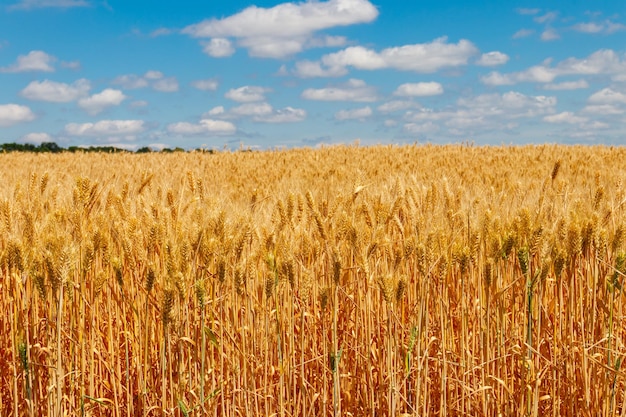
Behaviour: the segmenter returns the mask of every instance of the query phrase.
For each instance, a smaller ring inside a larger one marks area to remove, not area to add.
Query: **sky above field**
[[[531,1],[526,2],[449,0],[337,0],[294,2],[265,1],[51,0],[0,0],[0,142],[40,143],[53,141],[62,146],[99,145],[135,149],[142,146],[197,148],[247,147],[258,148],[311,146],[339,143],[455,143],[469,141],[479,144],[563,143],[608,144],[626,143],[626,2],[621,0]]]

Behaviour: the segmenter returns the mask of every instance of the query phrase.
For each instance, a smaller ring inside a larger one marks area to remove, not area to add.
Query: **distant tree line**
[[[67,148],[63,148],[54,142],[43,142],[39,145],[14,143],[6,143],[0,144],[0,153],[5,152],[21,152],[42,153],[81,152],[125,153],[132,153],[132,151],[111,146],[97,146],[85,147],[71,146]],[[177,147],[175,148],[165,148],[159,151],[163,153],[182,152],[186,152],[184,148]],[[133,153],[146,153],[157,152],[148,147],[141,147]],[[198,151],[213,153],[213,150],[199,149],[195,149]]]

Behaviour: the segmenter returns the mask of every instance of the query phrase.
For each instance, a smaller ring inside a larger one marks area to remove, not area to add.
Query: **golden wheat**
[[[445,416],[465,415],[623,415],[626,411],[626,375],[621,365],[626,354],[626,308],[623,291],[626,262],[624,243],[626,148],[546,145],[515,147],[425,146],[337,147],[256,152],[165,154],[1,154],[3,178],[0,188],[0,315],[0,416],[262,415]]]

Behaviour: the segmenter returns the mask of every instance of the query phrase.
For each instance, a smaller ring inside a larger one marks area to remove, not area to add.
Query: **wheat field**
[[[439,146],[348,146],[255,152],[148,154],[1,154],[0,223],[0,416],[23,416],[605,416],[626,414],[626,372],[621,365],[626,354],[626,307],[624,303],[626,171],[626,148],[545,145],[484,147],[465,145]]]

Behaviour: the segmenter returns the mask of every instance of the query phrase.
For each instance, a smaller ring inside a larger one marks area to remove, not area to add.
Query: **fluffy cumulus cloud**
[[[512,91],[502,94],[483,94],[471,99],[462,98],[458,100],[458,105],[484,115],[494,115],[501,114],[508,118],[531,117],[553,112],[557,102],[556,97],[550,96],[530,96],[517,92]]]
[[[148,79],[142,76],[138,76],[133,74],[128,74],[126,75],[122,75],[115,78],[112,82],[112,84],[121,86],[125,89],[136,89],[148,87],[149,84]]]
[[[263,101],[265,98],[265,94],[272,91],[271,89],[263,87],[257,86],[244,86],[234,89],[230,89],[227,93],[226,91],[225,97],[234,101],[245,103],[250,102]]]
[[[588,101],[592,104],[626,104],[626,94],[616,91],[610,88],[604,88],[590,96]]]
[[[560,35],[559,34],[555,29],[551,28],[547,28],[547,29],[543,31],[540,38],[544,41],[551,41],[555,40],[560,39]]]
[[[509,61],[509,56],[501,52],[497,51],[494,51],[482,54],[480,58],[476,62],[477,65],[484,66],[495,66],[504,64]]]
[[[305,46],[308,48],[339,47],[344,46],[348,42],[346,37],[342,36],[332,36],[327,35],[323,36],[310,38],[307,42]]]
[[[404,71],[411,71],[421,73],[433,73],[442,69],[462,66],[467,64],[469,59],[478,53],[478,49],[469,41],[463,39],[456,43],[448,43],[447,38],[443,37],[428,43],[407,45],[388,48],[378,51],[361,46],[348,47],[340,51],[322,56],[321,62],[301,61],[296,64],[294,74],[301,77],[332,76],[346,75],[348,66],[361,70],[376,70],[389,68]]]
[[[61,83],[47,80],[41,81],[32,81],[19,93],[25,98],[36,101],[42,101],[60,103],[65,103],[74,101],[86,96],[91,88],[90,82],[85,79],[80,79],[71,84]]]
[[[326,77],[339,77],[347,74],[348,70],[344,67],[337,66],[335,67],[323,67],[321,63],[316,61],[303,60],[296,62],[293,74],[299,77],[303,78]]]
[[[401,85],[397,88],[393,94],[396,96],[407,97],[418,97],[439,95],[444,92],[443,86],[439,83],[435,82],[421,82],[419,83],[406,83]]]
[[[227,110],[222,106],[215,107],[203,115],[203,118],[230,119],[238,119],[247,118],[255,122],[264,123],[288,123],[299,122],[305,119],[307,114],[305,110],[291,107],[286,107],[282,109],[276,109],[267,102],[248,102]]]
[[[626,112],[622,106],[611,104],[589,104],[580,111],[587,114],[591,114],[603,117],[607,117],[619,115],[623,115]]]
[[[569,58],[560,62],[555,66],[550,66],[549,62],[531,67],[523,71],[504,74],[497,72],[492,72],[480,79],[484,84],[496,86],[501,85],[511,85],[524,82],[551,83],[558,77],[562,76],[587,75],[610,75],[617,81],[626,76],[626,60],[614,51],[609,49],[603,49],[593,53],[587,57],[582,59],[574,58]]]
[[[503,94],[485,94],[470,98],[462,98],[458,99],[455,107],[438,110],[423,108],[407,111],[404,116],[405,123],[404,128],[405,133],[419,135],[437,132],[445,128],[449,134],[469,135],[477,132],[494,131],[506,131],[517,125],[516,119],[539,117],[554,114],[557,101],[555,97],[545,96],[530,96],[517,92],[511,91]]]
[[[348,82],[339,86],[316,89],[311,88],[304,90],[301,95],[303,99],[322,101],[344,101],[367,102],[372,102],[378,99],[375,88],[367,85],[364,81],[356,79],[350,79]]]
[[[562,112],[557,114],[545,116],[543,120],[549,123],[556,123],[563,124],[561,123],[572,124],[578,124],[586,122],[589,118],[577,116],[571,112]]]
[[[382,113],[392,113],[416,108],[420,108],[419,104],[412,101],[406,100],[392,100],[381,105],[377,107],[377,110]]]
[[[98,137],[109,136],[123,136],[134,135],[143,132],[145,128],[143,120],[102,120],[95,123],[85,123],[81,124],[77,123],[70,123],[65,126],[65,133],[71,136]]]
[[[218,58],[231,56],[236,52],[233,46],[231,41],[225,38],[214,38],[204,44],[203,51],[210,56]]]
[[[520,29],[512,35],[512,38],[515,39],[520,39],[528,37],[535,33],[536,32],[532,29]]]
[[[568,81],[557,83],[549,83],[544,85],[543,88],[546,90],[560,91],[564,90],[568,90],[585,89],[589,87],[589,85],[587,81],[583,79],[579,80],[573,81]]]
[[[10,10],[29,10],[43,8],[65,8],[82,7],[86,7],[90,5],[88,1],[82,0],[21,0],[7,7]]]
[[[429,121],[424,123],[408,123],[404,124],[403,129],[407,133],[413,135],[421,135],[432,134],[440,131],[441,127],[437,124]]]
[[[125,89],[137,89],[149,87],[156,91],[163,92],[175,92],[179,90],[179,83],[175,77],[165,77],[164,74],[159,71],[151,70],[140,76],[133,74],[122,75],[115,78],[112,82],[113,85],[118,85]]]
[[[269,103],[263,102],[251,102],[242,104],[231,109],[228,114],[228,117],[232,117],[255,116],[264,116],[272,113],[273,109]],[[225,112],[223,116],[227,116]]]
[[[122,91],[113,89],[106,89],[101,92],[85,98],[80,99],[78,102],[79,107],[83,109],[92,115],[98,114],[107,108],[113,106],[119,106],[126,98]]]
[[[179,85],[177,79],[174,77],[168,77],[166,78],[158,79],[152,84],[152,88],[156,91],[163,92],[175,92],[179,90]]]
[[[620,31],[626,30],[626,26],[620,23],[616,23],[609,20],[606,20],[602,22],[595,22],[579,23],[572,26],[572,29],[579,32],[591,34],[611,34]]]
[[[29,72],[35,71],[46,72],[53,72],[54,68],[51,64],[56,60],[54,57],[42,51],[34,50],[25,55],[19,55],[15,63],[9,66],[0,68],[0,72],[8,73]]]
[[[6,127],[14,125],[19,123],[31,121],[35,119],[35,115],[29,107],[21,105],[13,104],[5,104],[0,106],[0,127]]]
[[[495,71],[481,78],[482,82],[487,85],[497,86],[506,85],[511,85],[524,82],[551,83],[559,74],[555,69],[544,65],[530,67],[526,70],[519,72],[507,74],[503,74]]]
[[[206,79],[204,80],[197,80],[192,82],[191,85],[195,88],[202,91],[216,91],[219,85],[218,81],[214,79]]]
[[[254,118],[255,121],[263,123],[273,123],[277,124],[282,123],[291,123],[303,121],[307,115],[306,111],[302,109],[290,107],[289,106],[282,109],[277,109],[272,111],[272,113]]]
[[[21,143],[40,144],[46,142],[52,142],[53,140],[52,136],[47,133],[41,132],[32,132],[34,133],[29,133],[21,137],[20,140]]]
[[[347,120],[365,120],[373,114],[371,107],[367,106],[366,107],[354,109],[346,110],[341,110],[335,114],[335,119],[342,121]]]
[[[169,133],[186,136],[209,135],[232,135],[237,131],[236,126],[231,122],[221,120],[207,119],[203,119],[198,122],[200,123],[179,122],[168,125],[167,130]]]
[[[282,3],[270,8],[251,6],[236,14],[220,19],[209,19],[184,28],[182,32],[196,38],[235,39],[238,46],[248,49],[250,55],[259,57],[280,58],[300,52],[306,47],[323,46],[336,43],[337,39],[324,42],[320,45],[313,35],[318,31],[336,27],[371,22],[379,15],[375,6],[367,0],[330,0],[328,1],[308,1],[300,3],[290,2]]]
[[[534,17],[533,20],[538,23],[545,24],[551,23],[551,22],[555,21],[558,17],[559,13],[554,11],[550,11],[542,15]]]

